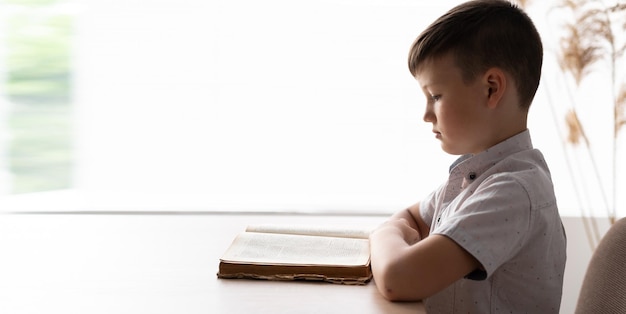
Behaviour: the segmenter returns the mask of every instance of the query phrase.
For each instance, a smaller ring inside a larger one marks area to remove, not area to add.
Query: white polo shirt
[[[533,149],[528,129],[527,130],[502,142],[479,154],[462,156],[451,167],[448,181],[420,203],[420,211],[422,218],[431,228],[430,234],[440,234],[449,237],[475,257],[482,265],[485,271],[477,270],[435,295],[424,300],[428,313],[558,313],[562,294],[563,276],[566,257],[566,237],[558,211],[549,169],[540,151]]]

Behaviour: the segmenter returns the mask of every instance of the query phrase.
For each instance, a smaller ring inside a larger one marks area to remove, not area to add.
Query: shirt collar
[[[458,175],[462,176],[467,180],[472,181],[481,175],[485,171],[503,159],[513,154],[521,151],[533,149],[529,131],[527,128],[526,130],[511,137],[503,141],[476,155],[469,154],[461,156],[451,165],[449,170],[451,177]]]

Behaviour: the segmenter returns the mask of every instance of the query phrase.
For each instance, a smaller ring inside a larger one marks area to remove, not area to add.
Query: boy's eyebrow
[[[443,80],[441,76],[439,75],[433,75],[432,73],[427,76],[420,76],[419,72],[415,77],[415,78],[418,82],[421,88],[425,88],[430,87],[441,85],[443,84],[442,80]]]
[[[428,87],[432,85],[433,84],[420,84],[420,88],[425,91],[429,88]]]
[[[426,88],[431,87],[435,86],[435,87],[439,85],[443,85],[441,83],[433,82],[428,82],[424,84],[421,84],[421,88],[424,89],[428,89]]]

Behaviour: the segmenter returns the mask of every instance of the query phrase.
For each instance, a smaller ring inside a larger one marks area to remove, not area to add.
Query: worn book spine
[[[372,278],[371,268],[369,266],[357,267],[336,267],[323,269],[310,266],[288,265],[283,265],[279,266],[273,265],[246,265],[225,263],[221,262],[219,267],[218,278],[225,279],[253,279],[264,280],[287,281],[301,280],[308,281],[319,281],[337,284],[354,285],[366,285]]]

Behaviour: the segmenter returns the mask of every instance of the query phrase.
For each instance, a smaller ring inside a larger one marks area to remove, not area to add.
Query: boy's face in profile
[[[431,58],[420,65],[416,78],[427,98],[426,108],[423,120],[432,123],[434,135],[441,141],[442,150],[452,155],[475,154],[489,148],[488,137],[490,133],[488,128],[490,124],[488,120],[489,115],[486,104],[489,94],[488,85],[484,84],[479,76],[470,83],[464,82],[461,70],[455,65],[453,55],[448,53],[442,57]]]

